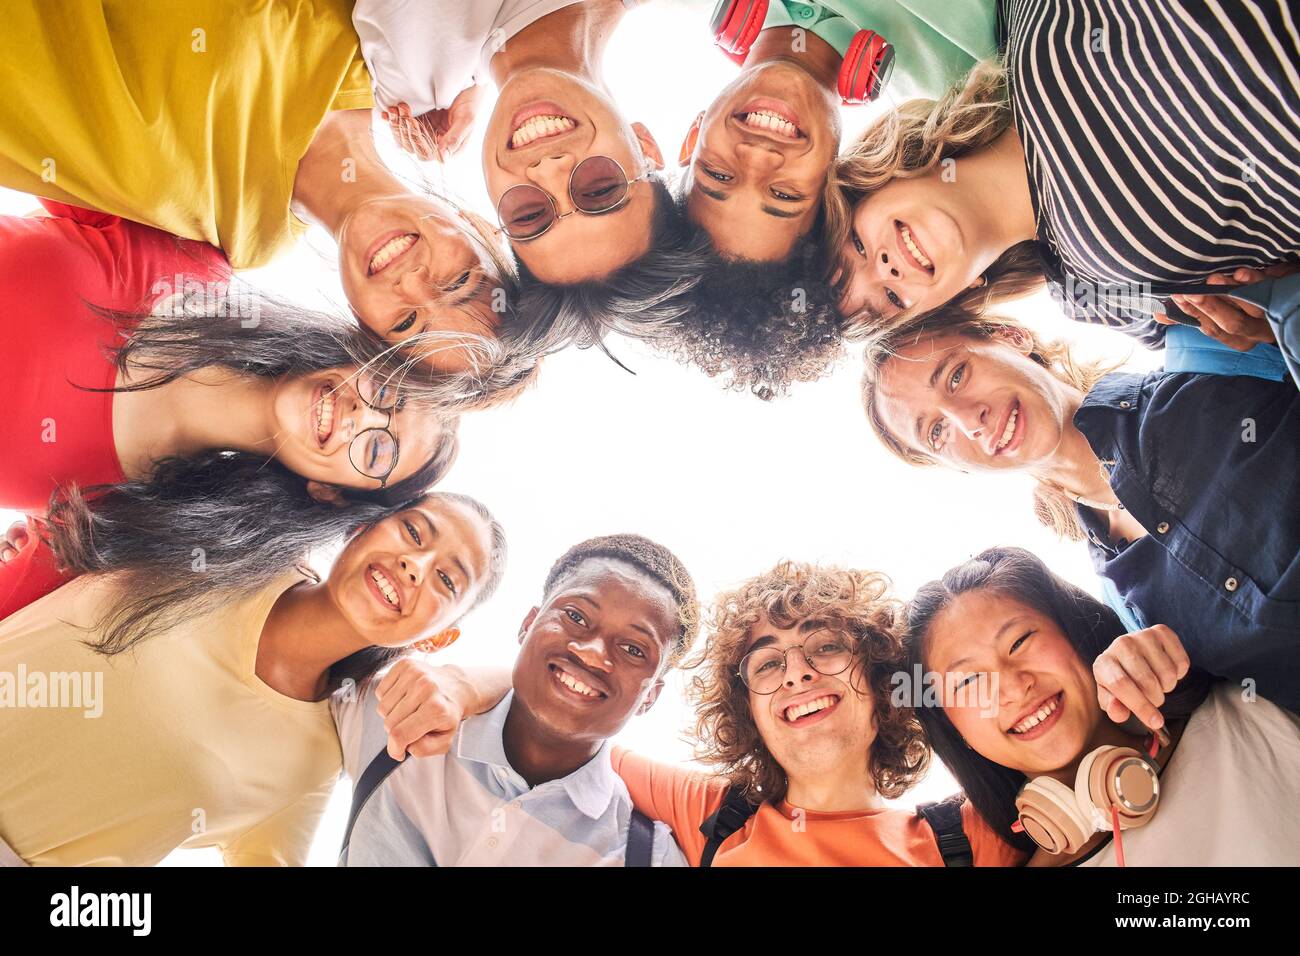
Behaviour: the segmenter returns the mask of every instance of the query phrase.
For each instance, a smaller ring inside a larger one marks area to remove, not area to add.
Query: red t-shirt
[[[28,540],[16,556],[6,563],[0,563],[0,621],[56,589],[76,575],[59,569],[57,562],[51,550],[40,538],[30,518],[28,524]]]
[[[146,312],[159,298],[197,283],[212,284],[228,281],[231,272],[223,252],[205,243],[188,240],[117,217],[42,199],[49,216],[0,217],[0,355],[6,387],[4,412],[0,416],[0,506],[43,516],[54,488],[74,482],[82,487],[120,482],[123,478],[112,435],[112,393],[85,390],[113,387],[117,370],[105,350],[116,342],[115,328],[86,305]]]

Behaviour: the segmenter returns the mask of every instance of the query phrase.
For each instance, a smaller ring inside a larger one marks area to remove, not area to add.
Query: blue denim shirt
[[[1104,377],[1087,396],[1073,419],[1110,475],[1111,489],[1149,535],[1128,545],[1114,545],[1108,540],[1107,521],[1089,508],[1078,508],[1095,565],[1108,593],[1118,596],[1127,618],[1142,627],[1163,623],[1177,632],[1195,665],[1235,681],[1253,681],[1258,694],[1300,712],[1300,393],[1290,381],[1276,382],[1256,377],[1156,372],[1145,375],[1118,372]]]

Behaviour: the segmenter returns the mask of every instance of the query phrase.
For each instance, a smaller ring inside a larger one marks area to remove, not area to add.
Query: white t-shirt
[[[1217,685],[1190,718],[1174,753],[1161,775],[1161,802],[1152,821],[1144,827],[1122,832],[1126,866],[1300,866],[1300,717],[1264,699],[1242,700],[1242,687],[1228,681]],[[1113,840],[1080,866],[1115,866]]]
[[[376,102],[385,107],[406,101],[414,115],[450,107],[457,94],[483,80],[490,58],[513,36],[542,17],[580,0],[356,0],[352,18],[372,80]]]

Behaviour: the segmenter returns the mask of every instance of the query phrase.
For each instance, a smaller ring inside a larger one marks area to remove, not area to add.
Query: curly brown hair
[[[706,623],[706,643],[686,665],[694,670],[688,693],[696,709],[696,757],[718,768],[719,774],[754,800],[777,801],[784,796],[788,783],[786,773],[768,750],[751,715],[748,691],[737,672],[754,627],[764,620],[783,630],[810,620],[822,621],[860,637],[860,655],[855,667],[867,675],[878,728],[868,758],[877,791],[887,799],[901,795],[926,772],[931,754],[913,710],[891,705],[892,675],[905,669],[902,636],[902,603],[891,595],[890,579],[879,573],[783,561],[771,569],[716,597]]]

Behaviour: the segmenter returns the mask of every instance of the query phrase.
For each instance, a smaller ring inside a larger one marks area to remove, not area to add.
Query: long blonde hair
[[[908,464],[921,467],[939,464],[938,458],[909,446],[890,431],[879,412],[877,398],[881,374],[885,364],[901,350],[928,338],[951,334],[982,340],[990,339],[1000,332],[1015,331],[1028,337],[1030,344],[1029,358],[1044,367],[1059,380],[1087,394],[1098,381],[1118,366],[1080,360],[1073,355],[1068,344],[1062,341],[1044,339],[1026,327],[1008,318],[962,310],[950,304],[891,329],[880,331],[869,341],[864,351],[864,370],[861,387],[863,405],[870,426],[886,449]],[[1039,521],[1069,540],[1083,540],[1086,534],[1079,522],[1075,503],[1058,488],[1039,479],[1033,491],[1033,506]]]
[[[953,87],[939,100],[913,99],[879,117],[832,165],[825,192],[825,238],[831,255],[838,258],[849,237],[854,209],[860,201],[895,178],[913,178],[931,173],[945,160],[992,145],[1012,124],[1006,74],[1000,62],[989,59],[974,66],[963,81]],[[994,304],[1018,298],[1037,290],[1045,283],[1041,261],[1032,243],[1027,242],[1008,248],[986,272],[983,286],[961,292],[951,303],[968,312],[979,312]],[[864,311],[847,317],[846,339],[861,340],[873,334],[880,319]],[[839,276],[847,277],[847,270],[840,269]]]

